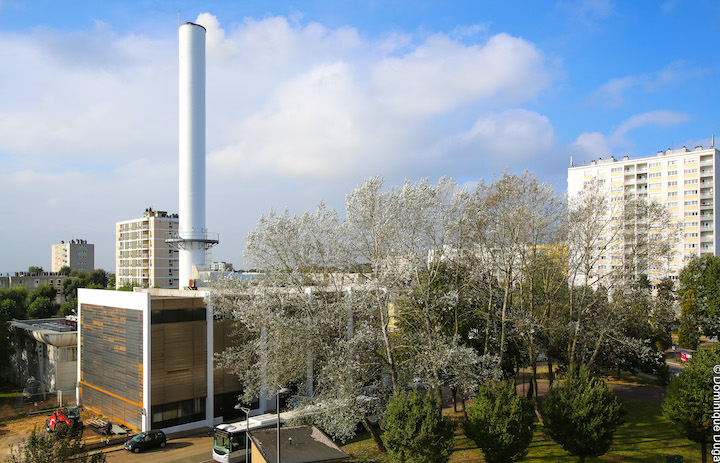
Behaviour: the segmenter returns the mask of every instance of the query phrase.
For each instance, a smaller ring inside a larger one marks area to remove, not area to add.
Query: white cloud
[[[208,30],[207,100],[208,211],[234,211],[238,198],[225,191],[247,188],[264,191],[240,212],[208,215],[208,227],[224,235],[226,259],[240,261],[241,241],[260,213],[271,207],[312,209],[320,197],[341,206],[343,196],[366,176],[383,175],[390,183],[421,176],[481,177],[493,173],[485,167],[499,163],[521,165],[553,143],[554,131],[547,117],[517,107],[533,99],[552,83],[554,71],[534,43],[503,33],[466,45],[482,26],[421,39],[411,34],[395,33],[371,41],[350,27],[334,28],[276,16],[226,25],[207,12],[196,19]],[[78,33],[38,30],[22,35],[0,34],[0,61],[13,65],[0,67],[0,154],[5,170],[0,176],[0,195],[6,198],[39,184],[51,189],[36,191],[4,210],[3,224],[22,224],[28,246],[47,246],[63,238],[82,237],[95,241],[98,265],[113,268],[113,223],[135,217],[148,206],[173,212],[177,205],[177,35],[173,27],[157,38],[138,34],[120,34],[99,21],[92,30]],[[23,268],[3,257],[6,272]],[[0,226],[1,238],[7,240],[14,231]],[[28,256],[36,251],[24,247],[17,252]],[[64,225],[43,227],[40,222]],[[463,43],[453,38],[463,33]]]
[[[518,161],[525,160],[548,152],[555,144],[555,132],[548,118],[535,112],[521,109],[512,109],[498,113],[487,114],[476,121],[470,130],[462,135],[463,141],[477,149],[477,155],[489,160],[494,160],[494,163],[503,167],[518,164]]]
[[[617,141],[622,140],[627,132],[640,127],[649,125],[666,126],[674,125],[689,120],[688,114],[666,110],[656,110],[633,116],[621,123],[612,135],[612,139]]]
[[[613,153],[613,150],[627,148],[632,145],[625,137],[627,133],[638,128],[649,126],[657,126],[666,127],[682,123],[687,121],[691,118],[687,114],[668,110],[657,110],[634,115],[622,122],[612,133],[608,135],[596,132],[580,134],[571,145],[572,152],[595,158],[609,156]]]
[[[423,44],[404,56],[383,59],[373,67],[373,80],[378,90],[377,95],[389,110],[410,115],[437,115],[458,107],[462,103],[480,100],[491,105],[510,105],[531,99],[549,84],[550,78],[543,55],[530,42],[504,34],[494,35],[484,46],[466,46],[443,35],[432,36]]]
[[[581,133],[571,145],[571,152],[574,154],[580,154],[579,158],[595,158],[607,156],[608,157],[611,155],[612,151],[608,137],[603,134],[596,132],[590,133]]]
[[[625,103],[625,92],[639,88],[648,93],[655,92],[664,87],[694,79],[707,73],[706,68],[694,67],[683,61],[677,61],[656,72],[652,73],[614,78],[603,84],[590,95],[589,102],[609,107],[619,107]]]

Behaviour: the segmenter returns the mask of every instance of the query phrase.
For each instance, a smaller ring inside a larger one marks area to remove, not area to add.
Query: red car
[[[81,430],[84,425],[80,418],[80,407],[72,406],[70,407],[64,407],[61,409],[54,411],[52,415],[46,420],[46,429],[51,432],[57,430],[59,426],[60,426],[73,431]]]

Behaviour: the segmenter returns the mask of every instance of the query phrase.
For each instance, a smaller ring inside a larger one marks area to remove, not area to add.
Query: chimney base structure
[[[205,265],[206,250],[219,243],[217,234],[209,234],[205,227],[205,119],[205,43],[206,31],[203,26],[189,22],[179,26],[179,211],[179,230],[167,239],[166,242],[179,250],[179,280],[180,290],[190,285],[190,281],[193,277],[193,266]]]

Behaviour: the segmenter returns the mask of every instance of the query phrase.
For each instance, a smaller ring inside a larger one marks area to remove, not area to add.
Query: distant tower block
[[[189,281],[193,278],[192,266],[205,265],[206,250],[218,243],[217,234],[208,234],[205,223],[205,86],[205,42],[206,30],[202,26],[189,22],[180,26],[179,31],[179,220],[179,231],[166,241],[179,250],[179,275],[180,289],[189,285]]]

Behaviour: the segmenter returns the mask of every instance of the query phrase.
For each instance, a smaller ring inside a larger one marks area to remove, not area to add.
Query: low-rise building
[[[63,303],[61,290],[63,280],[70,278],[66,275],[54,272],[42,272],[38,273],[22,272],[16,272],[12,275],[8,274],[4,276],[0,275],[0,289],[17,287],[21,286],[26,288],[29,293],[38,287],[44,285],[49,285],[56,289],[56,302]]]
[[[32,377],[39,382],[40,392],[55,393],[62,391],[66,397],[73,397],[75,393],[77,365],[77,322],[71,318],[53,319],[14,320],[9,322],[11,334],[11,356],[9,365],[4,370],[2,377],[19,386],[25,386]]]

